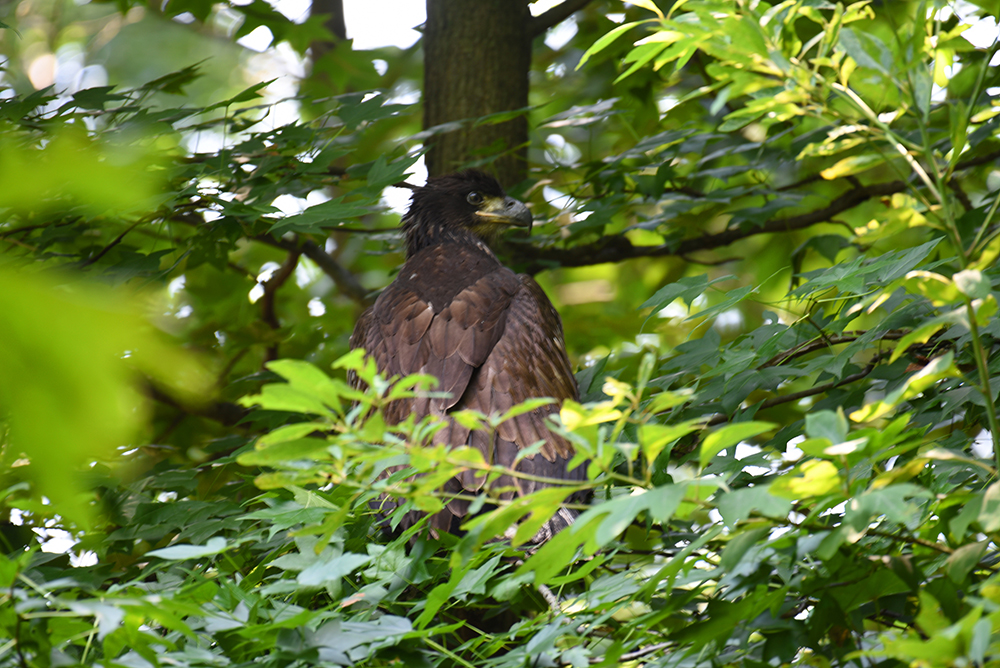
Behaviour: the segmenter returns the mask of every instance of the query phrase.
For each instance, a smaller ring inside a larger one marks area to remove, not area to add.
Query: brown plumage
[[[531,214],[522,203],[507,196],[495,179],[476,170],[428,179],[427,185],[414,191],[402,228],[406,236],[407,258],[397,277],[359,319],[351,339],[351,348],[364,347],[385,377],[422,373],[434,375],[447,396],[395,401],[384,410],[387,423],[397,424],[413,413],[419,419],[432,414],[448,421],[435,436],[435,443],[476,446],[493,464],[512,468],[519,452],[540,440],[545,442],[539,451],[520,460],[515,470],[537,476],[578,480],[585,478],[583,466],[567,472],[567,464],[574,454],[568,441],[548,430],[544,420],[566,399],[578,399],[578,391],[565,349],[560,317],[539,285],[530,276],[517,274],[501,264],[487,244],[509,226],[531,227]],[[469,430],[448,417],[453,410],[472,409],[488,415],[502,413],[528,398],[549,397],[558,402],[508,420],[491,433]],[[433,533],[456,530],[468,511],[468,501],[454,500],[429,520]],[[500,497],[529,494],[545,484],[504,475],[493,484],[495,489],[508,488]],[[485,478],[469,471],[445,485],[448,492],[481,493]],[[534,538],[542,541],[571,522],[574,515],[563,508]],[[410,513],[403,525],[414,523],[420,514]],[[383,512],[392,507],[392,500],[383,501]]]

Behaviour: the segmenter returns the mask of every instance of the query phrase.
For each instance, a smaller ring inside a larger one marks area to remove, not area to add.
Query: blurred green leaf
[[[92,519],[93,507],[85,495],[89,490],[80,470],[91,462],[112,456],[115,450],[130,446],[139,429],[147,408],[139,389],[141,377],[137,371],[147,374],[190,402],[209,391],[209,380],[197,363],[182,351],[169,345],[143,318],[135,298],[129,295],[79,283],[58,283],[51,277],[33,277],[2,271],[2,282],[7,288],[0,297],[0,309],[5,315],[6,325],[0,329],[0,370],[8,382],[0,383],[0,404],[9,421],[12,450],[5,451],[8,458],[24,453],[32,477],[62,515],[85,524]]]
[[[225,538],[219,536],[211,538],[204,546],[192,545],[176,545],[152,551],[146,554],[164,559],[173,560],[179,560],[196,559],[221,553],[227,549],[228,545]]]
[[[5,183],[0,193],[0,206],[37,213],[44,213],[57,209],[67,201],[94,215],[107,214],[109,210],[119,213],[138,214],[155,207],[154,197],[158,194],[167,174],[159,163],[159,156],[147,146],[135,143],[125,145],[91,139],[77,127],[67,126],[59,131],[40,148],[19,143],[9,135],[0,137],[0,182]]]

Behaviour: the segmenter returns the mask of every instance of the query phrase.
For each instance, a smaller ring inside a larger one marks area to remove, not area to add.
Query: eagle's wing
[[[438,391],[448,393],[443,397],[396,401],[387,408],[385,418],[390,424],[400,422],[412,413],[419,419],[431,413],[445,418],[450,410],[473,409],[488,415],[501,414],[529,398],[550,397],[558,402],[579,396],[565,349],[560,318],[540,286],[529,276],[517,275],[496,262],[487,269],[468,266],[469,260],[440,249],[431,256],[403,266],[399,276],[359,320],[351,340],[351,347],[362,346],[372,355],[381,373],[387,376],[427,373],[439,378]],[[503,422],[494,433],[474,432],[450,419],[434,438],[437,443],[476,446],[490,463],[513,468],[518,452],[540,441],[545,442],[537,453],[518,462],[517,470],[536,476],[583,479],[583,467],[568,473],[565,466],[573,454],[569,443],[546,428],[545,417],[558,409],[550,404]],[[443,292],[439,283],[415,268],[427,270],[447,261],[456,281],[466,276],[466,286]],[[456,500],[430,522],[435,529],[453,530],[453,520],[464,517],[469,503]],[[494,485],[505,489],[504,498],[529,493],[542,486],[537,482],[503,476]],[[452,492],[479,492],[486,478],[469,470],[448,486]]]
[[[388,377],[419,373],[432,375],[438,379],[436,391],[444,396],[396,402],[386,419],[394,424],[413,412],[420,418],[430,414],[442,416],[459,402],[466,390],[475,370],[483,364],[503,332],[509,304],[521,285],[516,276],[494,260],[484,267],[479,254],[456,252],[446,246],[406,263],[395,281],[382,293],[374,306],[363,314],[351,339],[351,347],[362,346],[373,357],[380,372]],[[465,440],[456,436],[448,440],[455,445]],[[450,284],[442,290],[442,283],[448,279]]]
[[[585,466],[568,472],[567,464],[573,456],[573,450],[567,441],[547,428],[545,420],[566,399],[578,399],[578,391],[565,348],[561,323],[558,314],[539,285],[529,276],[519,275],[520,288],[508,306],[504,331],[484,362],[476,371],[465,394],[455,408],[469,408],[488,414],[501,414],[517,404],[531,398],[548,397],[557,402],[519,415],[500,424],[495,433],[472,432],[468,441],[483,452],[488,462],[513,469],[518,453],[539,441],[544,442],[538,452],[521,460],[515,470],[531,475],[559,479],[585,479]],[[508,498],[516,494],[528,494],[545,485],[533,480],[503,476],[497,484],[510,490],[504,495]],[[482,487],[483,479],[468,472],[459,478],[466,490],[473,491]],[[460,504],[451,504],[454,511],[462,512]]]

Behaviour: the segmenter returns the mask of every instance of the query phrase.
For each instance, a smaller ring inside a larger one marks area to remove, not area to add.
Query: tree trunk
[[[337,43],[345,41],[347,37],[343,4],[343,0],[312,0],[311,9],[311,15],[324,14],[328,16],[324,25],[336,38],[336,42],[317,40],[312,42],[310,46],[311,52],[311,61],[314,63],[318,61],[327,53],[335,47]]]
[[[528,104],[528,76],[531,60],[530,14],[527,0],[427,0],[427,18],[423,42],[425,66],[423,99],[425,128],[463,119],[472,119],[499,112],[525,108]],[[527,117],[522,115],[507,122],[474,127],[470,124],[428,140],[427,167],[430,175],[449,173],[478,158],[504,152],[491,168],[506,187],[518,183],[526,177]]]

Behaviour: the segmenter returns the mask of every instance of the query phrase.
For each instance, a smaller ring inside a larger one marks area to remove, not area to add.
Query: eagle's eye
[[[484,199],[480,193],[476,191],[473,191],[468,194],[466,198],[469,203],[477,206],[483,203]]]

